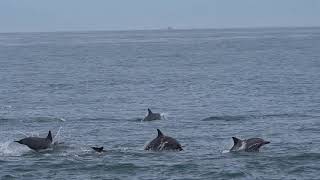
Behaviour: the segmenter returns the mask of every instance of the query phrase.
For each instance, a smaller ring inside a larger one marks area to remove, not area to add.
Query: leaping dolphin
[[[148,144],[145,148],[145,150],[159,151],[166,150],[170,150],[181,151],[183,150],[182,147],[179,142],[175,139],[171,137],[167,136],[166,136],[158,129],[157,128],[158,134],[158,136],[149,143]]]
[[[147,116],[142,120],[146,121],[159,120],[161,120],[161,116],[160,113],[153,113],[148,107],[148,112]]]
[[[266,144],[268,144],[271,142],[267,141],[266,141],[260,138],[251,138],[246,140],[242,140],[238,138],[234,137],[232,137],[234,142],[234,144],[230,151],[237,151],[254,152],[259,152],[260,147]]]
[[[46,138],[34,137],[28,137],[15,142],[28,146],[31,149],[37,151],[51,147],[53,139],[52,138],[51,132],[50,130]]]

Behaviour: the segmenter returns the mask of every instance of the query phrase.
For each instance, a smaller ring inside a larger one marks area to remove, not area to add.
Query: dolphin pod
[[[169,136],[164,135],[158,128],[157,130],[158,134],[156,138],[151,141],[145,146],[144,150],[159,151],[182,151],[183,149],[180,143],[175,139]],[[248,152],[259,152],[260,148],[265,145],[271,143],[268,141],[266,141],[260,138],[253,138],[242,140],[236,137],[232,137],[234,144],[230,150],[230,152],[237,152],[241,151]],[[25,145],[31,149],[37,151],[43,150],[52,147],[52,143],[53,141],[51,132],[50,130],[46,138],[34,137],[27,137],[17,141],[13,141],[20,144]],[[148,107],[148,115],[144,119],[144,121],[160,120],[161,118],[160,113],[153,113]],[[106,152],[103,147],[90,147],[95,151],[99,153]]]

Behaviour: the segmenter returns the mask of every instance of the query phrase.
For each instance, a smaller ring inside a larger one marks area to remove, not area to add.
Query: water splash
[[[28,135],[20,131],[16,131],[19,133],[25,136],[26,137],[28,137]]]
[[[59,129],[53,139],[53,143],[52,141],[53,144],[58,144],[60,141],[60,134],[62,127],[61,125],[59,128]]]
[[[12,141],[8,141],[1,143],[0,141],[0,156],[20,156],[24,153],[28,151],[28,149],[22,146],[15,146]]]
[[[11,152],[8,148],[8,146],[9,146],[11,142],[10,141],[6,141],[8,142],[0,143],[0,153],[3,154],[9,154]]]
[[[230,150],[223,150],[222,152],[223,154],[228,153],[230,153]]]
[[[165,112],[161,113],[160,114],[160,115],[163,120],[167,120],[167,118],[169,114],[167,113],[163,113]]]

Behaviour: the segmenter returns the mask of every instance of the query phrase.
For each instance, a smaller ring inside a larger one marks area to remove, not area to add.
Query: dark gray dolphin
[[[46,138],[32,137],[28,137],[14,142],[17,142],[24,145],[28,146],[29,148],[34,150],[37,151],[51,147],[53,139],[52,138],[51,132],[50,130]]]
[[[97,152],[102,153],[102,152],[106,152],[104,149],[104,147],[90,147]]]
[[[163,133],[158,129],[157,128],[158,134],[158,136],[149,143],[148,144],[145,148],[145,150],[159,151],[166,150],[170,150],[181,151],[183,150],[182,147],[178,141],[171,137],[163,135]]]
[[[153,113],[148,107],[148,112],[147,116],[142,120],[146,121],[159,120],[161,120],[161,116],[160,113]]]
[[[271,142],[267,141],[266,141],[260,138],[252,138],[245,140],[240,140],[239,138],[233,137],[234,144],[230,151],[237,151],[254,152],[259,152],[260,147],[266,144],[268,144]]]

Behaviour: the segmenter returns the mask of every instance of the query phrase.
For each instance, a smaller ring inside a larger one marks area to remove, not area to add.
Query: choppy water
[[[232,179],[319,179],[320,171],[320,28],[276,28],[270,29],[189,30],[155,31],[40,33],[0,34],[0,179]],[[61,126],[62,127],[57,139],[64,144],[53,150],[37,153],[12,141],[25,137],[22,133],[45,136],[50,128],[55,136]],[[177,139],[185,147],[183,152],[145,152],[142,147],[157,135],[156,128],[161,129],[164,133]],[[231,136],[243,138],[260,137],[272,142],[262,148],[260,153],[227,153],[233,144]],[[139,121],[145,116],[147,107],[166,116],[165,120],[149,122]],[[100,155],[90,150],[93,145],[104,146],[108,152]]]

